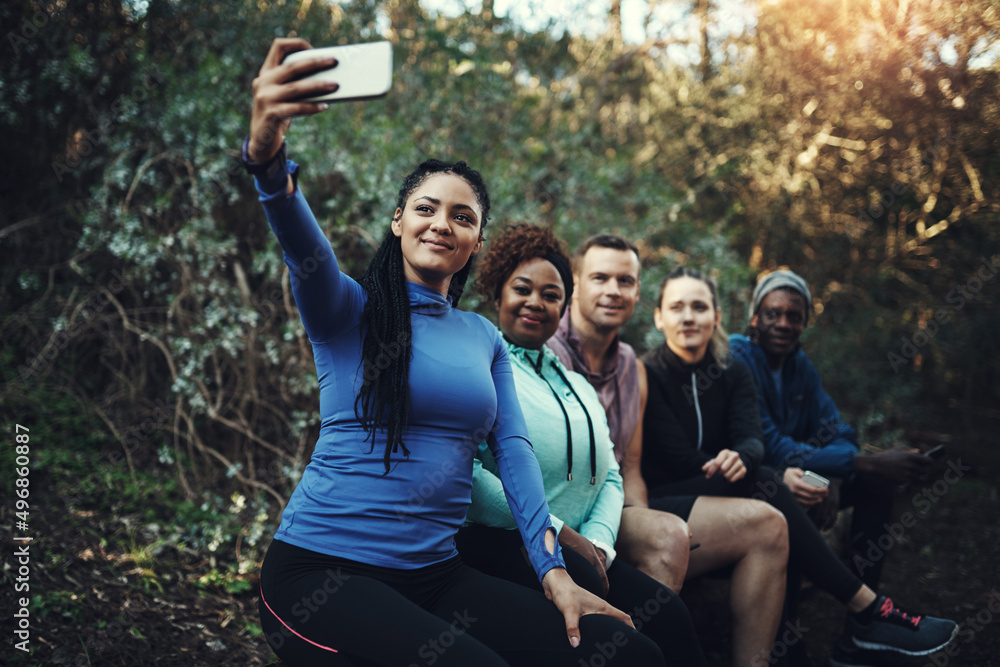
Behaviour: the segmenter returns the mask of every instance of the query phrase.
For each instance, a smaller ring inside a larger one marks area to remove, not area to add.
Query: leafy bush
[[[114,509],[134,508],[150,522],[158,510],[140,506],[144,487],[157,486],[193,520],[186,532],[161,534],[199,549],[236,549],[236,534],[255,549],[263,509],[274,516],[300,476],[318,432],[317,392],[311,351],[290,295],[288,274],[238,157],[248,122],[251,83],[274,36],[303,34],[316,46],[388,38],[395,43],[393,93],[379,101],[334,105],[321,116],[295,121],[288,137],[290,155],[302,164],[303,187],[347,274],[359,275],[389,221],[399,180],[422,158],[466,159],[484,173],[495,202],[495,226],[520,219],[550,225],[573,246],[595,231],[615,231],[637,240],[643,258],[643,302],[624,335],[641,350],[660,341],[650,325],[658,281],[679,263],[707,269],[720,280],[728,330],[741,331],[754,274],[788,264],[810,280],[818,307],[806,343],[835,398],[875,441],[941,415],[925,408],[953,403],[974,411],[997,403],[996,357],[999,281],[975,277],[1000,251],[997,216],[1000,133],[996,64],[983,63],[1000,21],[986,0],[932,9],[915,2],[906,21],[865,2],[764,3],[752,28],[719,37],[701,25],[709,45],[693,63],[673,59],[666,27],[652,21],[642,44],[625,43],[611,19],[605,32],[589,36],[527,31],[507,20],[468,12],[449,18],[430,14],[416,2],[277,3],[229,2],[73,3],[38,20],[37,35],[11,41],[15,66],[0,69],[0,125],[17,160],[4,161],[4,263],[0,271],[0,361],[5,419],[28,425],[41,441],[68,443],[49,452],[54,472],[81,466],[83,451],[95,452],[104,472],[84,478],[93,490],[120,485]],[[0,8],[5,26],[38,16],[39,4],[20,1]],[[253,501],[225,521],[232,493]],[[968,47],[947,56],[943,34]],[[490,310],[473,296],[465,307]],[[951,319],[931,330],[941,310]]]

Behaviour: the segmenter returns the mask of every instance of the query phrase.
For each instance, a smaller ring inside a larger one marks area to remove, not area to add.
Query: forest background
[[[3,590],[4,655],[17,664],[266,664],[270,655],[256,621],[255,574],[280,512],[308,459],[318,431],[318,401],[311,352],[289,291],[289,275],[238,156],[248,125],[252,81],[274,36],[302,36],[317,46],[387,39],[394,43],[393,91],[383,100],[335,105],[318,117],[293,122],[288,151],[303,167],[303,186],[347,273],[358,276],[385,230],[400,179],[422,158],[465,159],[484,173],[495,205],[491,234],[513,220],[549,225],[573,247],[592,232],[612,231],[634,239],[642,252],[644,298],[624,337],[642,351],[658,343],[651,316],[659,280],[678,264],[705,269],[720,280],[727,330],[741,331],[756,274],[787,265],[811,284],[816,307],[803,341],[832,395],[870,450],[905,442],[922,447],[948,443],[948,461],[970,468],[954,485],[939,477],[899,492],[921,520],[891,547],[897,585],[938,614],[981,619],[955,660],[987,665],[1000,650],[992,614],[1000,600],[994,569],[1000,552],[997,500],[1000,324],[1000,9],[990,0],[701,0],[522,3],[503,17],[490,0],[442,8],[413,0],[332,2],[61,0],[2,3],[0,58],[0,328]],[[25,595],[31,621],[23,653],[15,613]],[[28,589],[14,552],[30,545]],[[488,303],[469,293],[463,305],[492,317]]]

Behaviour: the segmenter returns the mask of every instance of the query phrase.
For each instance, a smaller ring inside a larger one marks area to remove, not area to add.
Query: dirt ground
[[[7,644],[0,663],[14,665],[188,666],[197,665],[248,667],[277,663],[259,632],[257,617],[256,580],[251,590],[237,595],[196,587],[197,573],[205,570],[206,558],[183,548],[158,554],[158,585],[152,587],[141,566],[124,554],[109,550],[109,536],[129,528],[116,518],[70,513],[56,496],[33,507],[33,516],[44,528],[30,544],[30,596],[40,596],[31,606],[30,655],[14,648],[15,611],[21,594],[14,591],[17,572],[12,535],[13,509],[6,506],[0,518],[4,555],[1,595]],[[948,455],[927,483],[899,489],[895,516],[909,512],[914,519],[887,548],[883,590],[911,610],[956,619],[963,627],[950,655],[943,653],[911,661],[914,667],[956,665],[1000,665],[1000,501],[998,494],[1000,455],[994,447],[999,418],[976,425],[976,438],[959,429],[950,439]],[[843,624],[844,611],[831,597],[812,588],[803,592],[801,631],[815,665],[827,665],[830,649]],[[724,604],[694,609],[712,666],[728,665],[727,620],[715,614]],[[36,478],[44,484],[44,472]]]
[[[897,529],[902,528],[901,538],[884,551],[888,559],[884,568],[882,591],[903,606],[916,612],[953,619],[961,624],[959,635],[948,650],[909,662],[914,666],[976,665],[985,666],[1000,665],[1000,524],[1000,499],[997,494],[1000,472],[994,438],[965,445],[960,439],[953,438],[946,458],[927,482],[904,487],[897,492],[894,510]],[[826,593],[811,590],[803,605],[802,620],[816,636],[808,636],[807,645],[816,664],[826,665],[830,650],[843,625],[844,612]]]

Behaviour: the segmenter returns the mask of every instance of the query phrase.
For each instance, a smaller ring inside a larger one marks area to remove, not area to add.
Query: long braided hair
[[[361,319],[363,335],[362,347],[363,381],[355,401],[355,413],[374,449],[377,430],[384,426],[386,435],[384,458],[385,472],[390,472],[390,455],[401,447],[405,457],[410,454],[401,437],[408,419],[409,397],[409,373],[411,354],[411,312],[405,282],[401,241],[389,228],[360,282],[368,294]],[[449,173],[461,177],[472,187],[481,210],[480,238],[487,223],[490,206],[488,191],[479,172],[470,168],[464,161],[453,163],[432,159],[423,162],[406,178],[397,196],[397,208],[404,211],[409,196],[432,174]],[[452,306],[456,308],[463,292],[474,260],[471,256],[467,264],[451,278],[448,294]]]

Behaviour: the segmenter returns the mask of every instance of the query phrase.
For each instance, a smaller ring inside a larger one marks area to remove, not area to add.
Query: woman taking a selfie
[[[425,162],[405,178],[383,241],[360,283],[341,273],[332,250],[297,185],[299,166],[285,157],[284,136],[292,117],[320,113],[326,106],[293,100],[332,91],[332,85],[293,79],[335,65],[327,59],[281,64],[285,54],[310,48],[302,39],[278,39],[273,43],[254,86],[251,132],[244,146],[244,158],[292,276],[293,293],[313,349],[320,391],[321,430],[313,455],[289,501],[262,566],[260,612],[263,631],[274,651],[289,665],[575,665],[590,658],[590,647],[620,634],[629,640],[607,664],[656,664],[657,648],[635,631],[626,615],[574,584],[564,568],[549,517],[538,467],[528,442],[504,346],[496,329],[485,318],[456,309],[473,256],[480,250],[491,204],[480,175],[463,163]],[[497,461],[516,522],[545,595],[490,577],[462,564],[453,543],[470,501],[473,453],[484,437]]]
[[[542,472],[547,499],[569,573],[577,583],[633,615],[637,629],[656,643],[673,664],[696,667],[705,663],[691,618],[683,602],[669,588],[614,557],[624,500],[623,487],[603,407],[588,379],[566,368],[545,344],[554,334],[573,293],[572,271],[563,245],[548,228],[518,224],[492,241],[477,271],[477,286],[484,298],[494,303],[513,371],[513,378],[531,441]],[[523,543],[504,495],[496,460],[486,446],[480,445],[475,467],[472,500],[466,526],[459,531],[457,543],[464,562],[491,575],[538,588],[532,569],[523,556]]]
[[[848,607],[848,631],[855,645],[922,656],[946,645],[958,628],[952,621],[907,613],[861,582],[834,554],[814,524],[774,470],[758,465],[764,455],[756,391],[748,368],[729,354],[728,341],[722,329],[715,281],[697,271],[679,267],[662,282],[654,317],[655,325],[664,335],[664,344],[641,357],[645,367],[647,403],[643,421],[642,472],[648,490],[650,507],[672,512],[686,519],[696,510],[698,496],[754,497],[764,500],[782,512],[787,520],[789,548],[788,565]],[[740,516],[731,517],[737,526]]]

